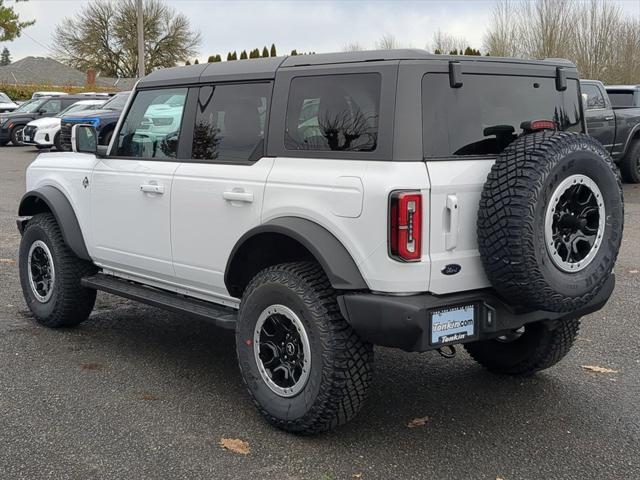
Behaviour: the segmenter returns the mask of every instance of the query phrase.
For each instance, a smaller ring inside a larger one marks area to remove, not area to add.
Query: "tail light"
[[[402,261],[420,261],[422,254],[422,193],[413,191],[400,191],[392,193],[390,197],[389,216],[389,253],[392,258]]]

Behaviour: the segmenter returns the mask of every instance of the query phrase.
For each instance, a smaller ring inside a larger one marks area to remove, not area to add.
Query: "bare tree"
[[[137,73],[138,52],[136,35],[137,17],[135,0],[94,0],[84,5],[76,17],[66,18],[56,28],[54,35],[55,54],[58,59],[81,70],[85,70],[91,67],[101,71],[105,76],[135,77]],[[201,39],[200,33],[192,30],[188,18],[159,0],[144,0],[145,70],[149,72],[158,68],[174,66],[196,55]]]
[[[448,54],[455,50],[460,51],[461,54],[468,45],[469,45],[466,39],[462,37],[458,37],[439,30],[434,33],[431,45],[426,48],[430,51],[444,54]]]
[[[492,9],[491,18],[492,23],[491,28],[485,35],[483,42],[483,47],[491,56],[514,57],[519,55],[521,48],[518,39],[518,26],[516,20],[516,13],[512,0],[498,0]]]
[[[362,46],[359,42],[355,41],[354,42],[350,42],[344,45],[343,50],[345,52],[353,52],[362,51],[366,50],[364,46]]]
[[[376,43],[376,48],[379,50],[390,50],[399,48],[399,45],[394,35],[389,34],[384,34]]]

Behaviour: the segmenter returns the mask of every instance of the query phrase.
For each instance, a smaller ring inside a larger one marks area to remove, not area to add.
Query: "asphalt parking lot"
[[[618,287],[605,309],[585,318],[578,342],[566,359],[556,367],[528,379],[504,378],[487,373],[462,352],[451,361],[434,354],[412,354],[381,348],[376,350],[376,378],[366,407],[354,421],[337,431],[311,438],[296,437],[273,429],[258,414],[244,389],[235,360],[233,336],[206,323],[101,294],[91,319],[75,330],[52,331],[35,325],[23,301],[17,274],[18,233],[14,224],[17,206],[24,189],[25,169],[37,153],[28,148],[0,147],[0,479],[195,478],[222,479],[484,479],[640,479],[640,296],[640,186],[625,185],[625,238],[616,269]],[[221,438],[241,439],[249,443],[251,452],[244,456],[219,447]],[[408,421],[429,416],[423,426],[407,428]],[[595,373],[582,366],[606,367],[617,373]]]

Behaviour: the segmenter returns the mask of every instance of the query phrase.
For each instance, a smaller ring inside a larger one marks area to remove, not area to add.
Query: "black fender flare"
[[[43,211],[41,203],[44,203],[52,213],[61,231],[65,243],[74,253],[78,257],[85,260],[91,260],[83,236],[77,217],[70,202],[62,191],[55,187],[51,186],[44,186],[28,192],[21,198],[18,213],[20,217],[32,216]]]
[[[640,123],[632,128],[627,137],[624,148],[622,154],[619,158],[624,158],[628,153],[630,148],[635,141],[638,141],[637,134],[640,134]]]
[[[333,287],[338,290],[367,290],[368,287],[353,258],[341,242],[328,230],[315,222],[299,217],[281,217],[269,221],[248,231],[239,239],[232,250],[226,265],[224,279],[228,289],[230,285],[230,274],[232,270],[236,254],[248,240],[260,234],[267,233],[275,233],[287,236],[298,242],[309,251],[322,267]]]

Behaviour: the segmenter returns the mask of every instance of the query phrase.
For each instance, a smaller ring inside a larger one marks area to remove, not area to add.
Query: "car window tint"
[[[521,77],[493,75],[465,74],[462,88],[451,88],[448,74],[425,74],[422,85],[424,156],[429,157],[476,155],[495,155],[501,152],[516,138],[523,133],[521,123],[536,120],[554,120],[559,130],[578,132],[584,131],[577,80],[568,80],[566,90],[561,92],[556,89],[555,78]]]
[[[634,91],[624,91],[620,90],[618,91],[612,90],[608,90],[608,95],[612,105],[615,107],[634,107]]]
[[[62,101],[59,99],[53,99],[44,103],[40,108],[43,112],[48,113],[59,113],[62,109]]]
[[[114,156],[169,159],[176,158],[182,115],[187,92],[186,88],[146,90],[138,92],[120,130]]]
[[[291,83],[286,116],[285,147],[290,150],[300,150],[370,152],[375,150],[377,145],[381,82],[380,74],[375,73],[361,74],[329,75],[294,78]]]
[[[192,159],[231,162],[241,162],[259,159],[263,155],[266,115],[271,88],[270,83],[257,83],[210,86],[204,86],[199,89],[197,108],[193,136]]]
[[[585,107],[587,110],[602,109],[606,107],[605,99],[603,95],[599,88],[595,85],[591,84],[583,84],[581,88]]]

